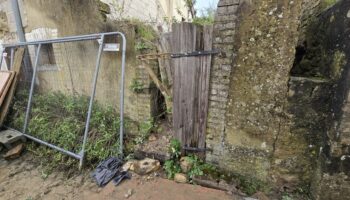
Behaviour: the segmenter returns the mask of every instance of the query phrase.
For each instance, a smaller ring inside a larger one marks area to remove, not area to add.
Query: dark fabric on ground
[[[96,182],[98,186],[102,187],[106,185],[114,178],[115,185],[117,185],[125,178],[130,178],[131,176],[127,173],[129,172],[124,172],[120,171],[121,166],[123,165],[123,161],[120,159],[115,157],[111,157],[101,162],[97,167],[95,171],[92,175],[92,177]]]
[[[113,182],[115,186],[119,185],[120,182],[125,179],[129,179],[131,178],[131,174],[126,171],[121,171],[123,172],[119,172],[113,180]]]

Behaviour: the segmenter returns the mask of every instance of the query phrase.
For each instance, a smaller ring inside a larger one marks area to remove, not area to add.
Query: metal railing
[[[98,78],[100,68],[101,58],[102,52],[104,51],[105,43],[106,36],[113,36],[118,37],[119,35],[122,39],[122,47],[121,72],[119,92],[120,92],[120,120],[119,139],[120,145],[119,147],[120,155],[123,156],[123,147],[124,125],[124,93],[125,71],[126,49],[126,38],[124,34],[120,32],[110,32],[106,33],[100,33],[87,35],[73,36],[54,39],[35,41],[25,42],[21,42],[14,44],[3,44],[3,50],[1,56],[6,50],[10,49],[11,54],[10,63],[10,67],[12,67],[14,58],[14,49],[20,47],[27,47],[33,44],[36,48],[35,58],[30,86],[29,97],[27,104],[23,128],[21,133],[26,137],[34,141],[47,146],[70,156],[79,160],[80,161],[79,166],[81,168],[83,164],[85,153],[86,144],[89,132],[89,126],[92,112],[93,108],[93,104],[96,92],[96,86]],[[27,130],[30,117],[31,110],[33,98],[33,93],[35,86],[35,81],[37,77],[38,65],[40,57],[40,52],[42,48],[42,45],[46,44],[63,43],[79,41],[84,41],[86,40],[96,40],[99,44],[95,66],[93,78],[90,98],[88,110],[86,120],[82,144],[81,151],[77,153],[62,148],[48,142],[44,141],[29,134]],[[0,66],[2,65],[3,59],[2,55],[0,61]]]

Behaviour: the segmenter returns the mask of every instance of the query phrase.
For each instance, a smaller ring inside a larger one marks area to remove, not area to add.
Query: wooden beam
[[[7,72],[9,76],[6,81],[0,93],[0,106],[1,106],[6,96],[8,91],[9,91],[10,87],[15,76],[15,73],[11,71],[5,71]],[[1,76],[0,78],[2,78]]]
[[[3,93],[7,85],[9,80],[11,77],[11,72],[7,71],[0,71],[0,96]]]
[[[165,85],[159,80],[157,76],[153,70],[149,65],[144,62],[142,62],[142,63],[152,80],[156,85],[161,92],[165,97],[171,97],[171,93]]]
[[[15,53],[14,62],[12,70],[15,74],[14,78],[6,96],[4,100],[3,104],[0,108],[0,125],[1,127],[3,123],[8,112],[11,102],[13,98],[20,74],[22,63],[23,58],[24,54],[24,48],[19,48]]]
[[[138,58],[136,59],[143,60],[156,60],[161,58],[162,59],[169,59],[171,58],[171,54],[169,53],[160,53],[156,54],[144,54],[135,56]]]

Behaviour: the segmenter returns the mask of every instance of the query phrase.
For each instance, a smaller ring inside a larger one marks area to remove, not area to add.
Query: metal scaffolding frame
[[[113,36],[118,37],[119,35],[122,39],[122,57],[121,66],[120,93],[120,128],[119,132],[120,148],[120,155],[123,156],[123,148],[124,126],[124,93],[125,71],[126,47],[126,38],[124,34],[120,32],[109,32],[105,33],[101,33],[85,35],[65,37],[61,38],[45,40],[26,42],[21,42],[14,44],[3,44],[3,50],[0,55],[4,54],[5,50],[10,49],[11,55],[10,64],[11,68],[13,64],[14,53],[14,49],[20,47],[28,47],[29,45],[33,45],[37,47],[35,58],[31,83],[30,88],[29,97],[27,105],[25,118],[22,131],[21,133],[27,138],[39,143],[47,146],[70,156],[79,160],[79,168],[83,167],[83,163],[85,155],[85,148],[88,136],[90,120],[93,106],[94,99],[96,91],[96,85],[98,78],[99,71],[100,67],[101,55],[104,49],[105,43],[104,41],[106,36]],[[27,131],[30,115],[32,103],[33,93],[35,85],[35,82],[40,55],[40,51],[43,44],[64,43],[69,42],[82,41],[86,40],[97,40],[99,44],[99,49],[98,49],[94,75],[92,85],[88,111],[85,126],[82,149],[79,153],[72,152],[59,147],[42,140],[34,137],[30,135]],[[0,61],[0,66],[2,65],[3,59],[2,55]]]

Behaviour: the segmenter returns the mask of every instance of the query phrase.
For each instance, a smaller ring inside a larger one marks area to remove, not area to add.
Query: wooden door
[[[174,54],[180,53],[178,57],[172,59],[172,67],[174,71],[173,80],[173,125],[175,133],[175,137],[179,139],[184,147],[191,147],[200,151],[205,149],[205,137],[207,116],[209,87],[209,78],[211,63],[211,54],[201,55],[201,52],[206,51],[208,52],[212,50],[212,26],[199,26],[189,23],[182,23],[180,24],[174,24],[172,28],[171,45],[171,52]]]

